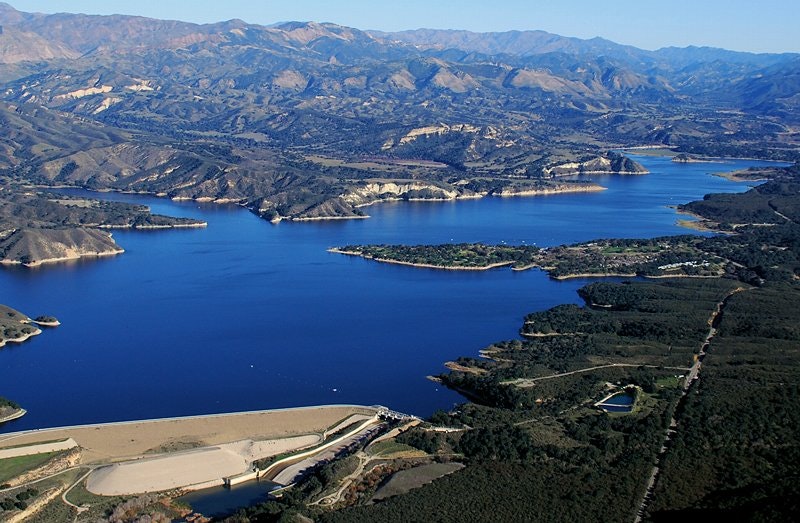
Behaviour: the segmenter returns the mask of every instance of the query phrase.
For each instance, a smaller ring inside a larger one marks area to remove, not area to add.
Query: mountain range
[[[797,159],[800,89],[800,54],[753,54],[694,47],[646,51],[600,39],[584,40],[535,31],[495,33],[431,30],[386,33],[311,22],[289,22],[266,27],[235,20],[202,25],[129,16],[24,13],[0,3],[0,117],[5,131],[0,139],[0,175],[18,182],[146,192],[172,197],[241,203],[269,220],[361,216],[361,206],[388,198],[457,197],[528,191],[573,183],[553,178],[585,171],[583,165],[608,165],[610,171],[624,162],[608,160],[610,150],[657,145],[693,154],[751,156],[788,160]]]

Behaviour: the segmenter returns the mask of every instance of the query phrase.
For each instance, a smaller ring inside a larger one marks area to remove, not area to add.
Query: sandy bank
[[[693,219],[678,219],[676,223],[680,226],[693,230],[704,232],[710,232],[726,234],[733,234],[733,231],[723,231],[713,227],[719,224],[702,216],[683,209],[676,209],[676,213],[680,215],[686,216]]]
[[[45,327],[57,327],[61,325],[60,321],[57,320],[53,321],[44,321],[30,320],[29,324],[30,323]]]
[[[339,426],[352,424],[356,420],[365,421],[358,428],[338,439],[315,448],[324,439],[319,432],[312,433],[258,441],[250,439],[167,454],[117,463],[96,469],[88,477],[87,490],[100,495],[126,495],[186,488],[192,490],[201,486],[253,479],[260,476],[252,466],[255,461],[289,452],[302,451],[295,456],[285,459],[293,462],[307,456],[313,456],[319,460],[319,453],[376,422],[377,416],[373,413],[351,415],[329,430],[335,431]],[[267,468],[281,468],[280,461]]]
[[[9,458],[54,452],[69,450],[78,447],[77,443],[71,438],[61,441],[55,441],[31,445],[19,446],[4,449],[0,449],[0,459],[5,459]]]
[[[680,226],[689,229],[701,232],[719,232],[705,224],[705,221],[687,220],[679,219],[676,223]]]
[[[15,338],[0,338],[0,348],[4,346],[9,342],[14,343],[21,343],[26,341],[30,338],[37,335],[41,334],[41,329],[36,328],[33,332],[25,334],[19,337]]]
[[[333,216],[311,217],[301,217],[287,218],[293,221],[311,221],[334,220],[364,219],[371,217],[367,215],[352,215],[350,216]]]
[[[117,248],[112,250],[96,252],[86,252],[70,254],[70,255],[62,257],[48,258],[27,263],[23,263],[17,260],[10,260],[6,259],[0,260],[0,264],[9,265],[22,265],[29,268],[37,267],[44,264],[48,264],[72,261],[88,257],[100,257],[111,256],[123,253],[125,249]]]
[[[512,271],[522,271],[529,270],[535,268],[536,268],[547,271],[545,268],[537,264],[534,263],[519,267],[512,267]]]
[[[482,271],[500,267],[512,265],[514,261],[500,262],[483,266],[472,267],[452,266],[446,266],[431,264],[416,263],[380,258],[371,257],[355,251],[346,251],[334,248],[330,248],[328,252],[358,257],[383,263],[387,263],[422,268],[428,268],[442,270],[475,271]]]
[[[122,229],[145,230],[178,229],[176,228],[204,228],[208,226],[207,222],[195,222],[191,223],[182,223],[159,225],[109,225],[95,224],[90,226],[102,229]]]
[[[486,374],[487,370],[476,367],[470,367],[462,365],[454,361],[447,361],[444,365],[448,370],[454,371],[473,374],[477,375]]]
[[[552,277],[557,280],[563,280],[579,278],[594,278],[617,277],[634,277],[637,275],[634,273],[622,273],[606,272],[604,273],[579,273],[555,276]]]
[[[248,463],[244,458],[229,450],[218,447],[209,447],[180,453],[170,457],[145,459],[98,468],[89,475],[86,485],[87,490],[95,494],[108,496],[117,495],[126,495],[168,490],[213,480],[241,473],[247,469]]]
[[[562,186],[545,189],[533,189],[514,191],[502,191],[498,193],[492,193],[492,196],[501,197],[518,197],[541,196],[576,193],[583,193],[602,192],[608,188],[597,185],[589,185],[585,186],[575,185],[573,186]]]
[[[603,191],[607,189],[599,185],[564,185],[543,189],[529,189],[501,191],[496,193],[485,193],[461,194],[446,198],[418,198],[392,197],[376,199],[354,205],[354,208],[361,208],[387,202],[428,202],[432,203],[453,202],[464,200],[473,200],[488,197],[524,197],[543,196],[574,193],[589,193]],[[271,219],[271,223],[278,223],[283,220],[298,221],[314,221],[370,218],[370,215],[351,215],[349,216],[290,217],[279,216]],[[434,266],[433,268],[447,269],[449,267],[442,267]],[[643,174],[645,173],[630,173],[619,174]],[[422,267],[429,267],[424,265],[418,265]]]
[[[18,409],[18,410],[10,414],[0,417],[0,424],[17,419],[25,415],[28,412],[24,409]],[[2,345],[0,343],[0,348]]]
[[[587,170],[583,171],[577,170],[572,171],[568,171],[557,173],[556,176],[561,177],[591,175],[643,175],[650,174],[650,171],[646,170],[640,171],[621,171],[599,170]]]

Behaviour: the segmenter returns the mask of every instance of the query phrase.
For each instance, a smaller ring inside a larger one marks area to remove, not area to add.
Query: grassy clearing
[[[1,484],[26,472],[44,464],[61,452],[59,451],[53,452],[8,458],[0,460],[0,484]]]
[[[418,449],[406,444],[397,442],[393,440],[384,440],[370,446],[368,450],[371,455],[384,457],[396,454],[412,452],[421,453]]]
[[[657,379],[656,383],[657,387],[662,388],[677,388],[682,384],[683,378],[675,377],[678,375],[673,375],[671,376],[663,376]]]
[[[119,496],[98,496],[88,491],[85,487],[85,480],[75,486],[66,496],[68,501],[78,506],[90,508],[82,516],[81,521],[95,521],[105,516],[117,505],[124,502],[127,498]]]
[[[464,467],[462,463],[432,463],[413,468],[395,473],[387,483],[376,492],[372,499],[374,501],[385,499],[394,496],[404,494],[416,488],[418,488],[439,478],[456,471]]]
[[[64,487],[71,485],[82,475],[86,473],[87,469],[81,468],[75,468],[55,475],[37,482],[31,486],[42,492],[49,490],[53,488]],[[23,490],[27,487],[20,487],[9,492],[13,494],[19,490]]]
[[[73,488],[66,496],[68,501],[78,506],[91,506],[92,508],[99,507],[109,508],[124,501],[129,498],[118,496],[101,496],[93,494],[86,489],[84,480]],[[85,470],[82,472],[85,474]]]

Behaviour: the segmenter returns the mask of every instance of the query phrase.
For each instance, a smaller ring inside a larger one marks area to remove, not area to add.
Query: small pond
[[[608,398],[602,402],[597,404],[602,409],[607,412],[632,412],[635,400],[633,394],[626,392],[620,392]]]
[[[206,516],[216,518],[223,518],[234,514],[239,508],[255,505],[267,501],[267,493],[281,486],[269,481],[250,481],[230,488],[221,486],[204,489],[189,493],[178,498],[177,501],[182,502],[190,506],[193,511],[201,513]]]

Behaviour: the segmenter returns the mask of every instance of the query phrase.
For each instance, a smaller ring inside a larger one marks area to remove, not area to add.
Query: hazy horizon
[[[604,1],[568,0],[556,3],[541,1],[507,0],[491,3],[476,0],[446,1],[429,4],[421,0],[410,0],[401,4],[377,5],[366,0],[351,0],[333,3],[320,0],[306,0],[254,3],[243,0],[230,0],[224,3],[206,2],[140,0],[136,2],[124,2],[93,0],[69,0],[54,2],[47,0],[11,0],[8,4],[20,11],[50,13],[121,14],[198,23],[211,23],[240,18],[248,23],[270,25],[284,21],[305,21],[328,22],[364,30],[399,31],[423,28],[494,32],[540,30],[564,36],[585,39],[600,37],[617,43],[650,50],[666,47],[708,46],[737,51],[760,53],[800,52],[800,41],[794,35],[794,21],[800,18],[800,4],[791,0],[766,0],[757,4],[740,0],[694,2],[689,0],[677,0],[668,4],[649,5],[631,0]]]

